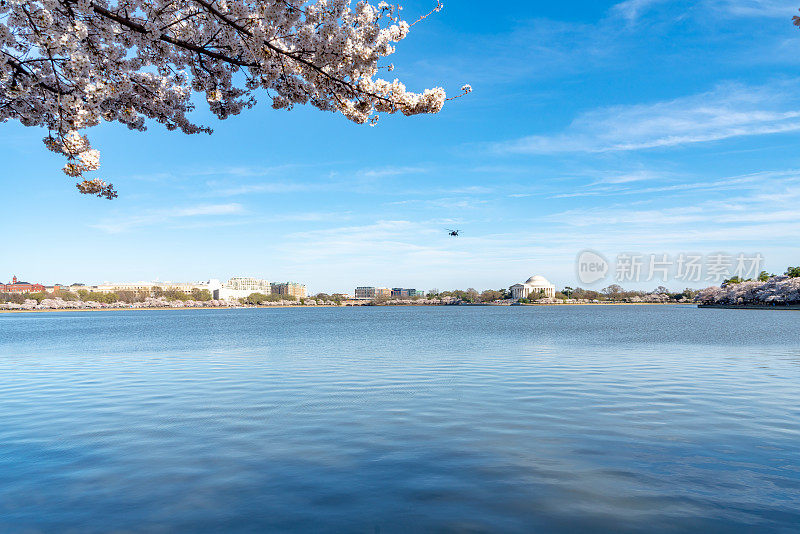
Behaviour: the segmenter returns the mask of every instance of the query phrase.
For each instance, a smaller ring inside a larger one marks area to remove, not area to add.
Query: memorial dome
[[[527,284],[538,285],[544,285],[548,286],[551,285],[549,281],[542,276],[540,275],[534,275],[529,278],[525,283]]]

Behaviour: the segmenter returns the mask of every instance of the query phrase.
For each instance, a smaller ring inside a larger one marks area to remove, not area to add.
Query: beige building
[[[214,280],[205,282],[147,282],[113,283],[107,282],[92,286],[70,286],[68,289],[75,291],[82,289],[94,292],[107,293],[122,291],[145,292],[151,292],[155,289],[159,289],[163,291],[174,290],[190,293],[195,289],[206,289],[211,291]]]
[[[204,282],[145,282],[105,283],[94,285],[71,286],[65,289],[75,292],[81,289],[94,292],[109,293],[123,291],[131,291],[151,294],[155,291],[162,291],[175,290],[190,293],[194,290],[208,290],[214,299],[225,300],[235,300],[247,297],[253,293],[285,295],[303,298],[307,296],[306,286],[295,282],[279,283],[271,283],[267,280],[248,277],[234,277],[223,283],[216,279],[209,280]]]
[[[376,288],[376,296],[379,297],[391,297],[393,291],[389,288]]]
[[[369,286],[356,287],[354,297],[357,300],[371,300],[376,298],[391,297],[392,291],[390,288],[375,287]]]
[[[291,296],[298,298],[303,298],[307,297],[307,290],[304,284],[293,282],[286,282],[284,283],[271,283],[271,289],[273,294]]]
[[[267,295],[272,294],[271,285],[267,280],[245,277],[235,277],[230,279],[219,288],[218,298],[222,300],[235,300],[241,298],[245,298],[254,293],[259,293]]]
[[[555,286],[546,279],[539,275],[531,276],[526,282],[511,286],[510,289],[512,299],[517,300],[523,298],[528,298],[532,296],[540,295],[551,298],[555,296],[556,291]]]

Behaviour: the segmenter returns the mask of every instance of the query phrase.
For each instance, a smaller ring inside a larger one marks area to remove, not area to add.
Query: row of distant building
[[[234,277],[225,282],[215,279],[202,282],[154,282],[108,283],[93,285],[85,285],[81,284],[65,285],[56,284],[51,286],[20,281],[14,276],[10,284],[0,284],[0,292],[13,293],[22,293],[65,290],[72,291],[84,290],[107,293],[123,291],[147,292],[175,290],[190,293],[196,290],[208,290],[214,300],[234,300],[246,297],[253,293],[281,295],[297,298],[307,298],[307,290],[304,284],[293,282],[270,282],[263,279],[244,277]],[[372,300],[384,298],[403,298],[425,296],[424,291],[411,288],[394,288],[367,286],[355,287],[354,300]],[[555,297],[555,286],[543,277],[537,275],[529,278],[526,282],[513,285],[509,288],[512,299],[526,298],[535,294],[540,294],[546,297]]]
[[[225,282],[215,279],[202,282],[159,282],[106,283],[95,285],[76,284],[68,285],[57,284],[51,285],[46,285],[21,281],[15,275],[10,284],[0,284],[0,292],[11,293],[31,293],[43,291],[56,292],[61,290],[75,292],[82,290],[104,293],[114,293],[122,291],[145,292],[152,293],[156,291],[179,291],[187,293],[191,293],[196,290],[208,290],[214,300],[233,300],[249,296],[253,293],[270,294],[300,298],[304,298],[308,295],[305,284],[294,282],[272,282],[262,279],[243,277],[234,277]]]
[[[547,279],[540,275],[533,275],[525,282],[512,285],[509,289],[512,299],[517,300],[531,297],[535,295],[540,295],[549,298],[554,298],[556,291],[555,285],[551,284]],[[419,291],[415,289],[360,286],[355,289],[355,300],[373,300],[377,298],[397,298],[421,296],[425,296],[424,291]]]
[[[399,298],[420,296],[424,296],[424,291],[419,291],[415,289],[403,288],[391,288],[367,286],[362,286],[355,288],[354,300],[371,300],[383,298]]]

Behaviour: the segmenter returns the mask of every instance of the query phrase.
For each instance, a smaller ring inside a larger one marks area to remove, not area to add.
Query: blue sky
[[[800,79],[800,32],[790,21],[799,4],[775,0],[630,0],[623,2],[507,2],[493,9],[478,1],[453,1],[413,30],[392,59],[396,74],[412,90],[441,85],[452,95],[466,82],[475,88],[469,96],[448,103],[438,116],[382,117],[376,127],[354,125],[337,115],[306,109],[276,112],[266,103],[227,121],[217,121],[199,106],[193,118],[214,128],[214,134],[188,136],[153,126],[144,134],[107,124],[87,132],[102,156],[101,176],[114,183],[121,196],[113,202],[79,195],[60,169],[64,162],[42,146],[43,131],[7,122],[1,130],[4,250],[0,260],[0,278],[47,282],[160,280],[195,280],[243,275],[306,282],[311,291],[351,291],[356,284],[433,288],[500,288],[539,272],[560,286],[577,284],[573,263],[578,252],[590,247],[613,259],[618,253],[762,253],[771,272],[800,263]],[[405,2],[407,18],[429,11],[431,2]],[[443,228],[460,228],[464,235],[454,240]]]

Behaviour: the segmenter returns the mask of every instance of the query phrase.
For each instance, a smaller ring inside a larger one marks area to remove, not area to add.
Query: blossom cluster
[[[766,281],[747,281],[739,283],[730,283],[724,284],[720,287],[710,287],[701,291],[695,300],[702,304],[741,305],[773,305],[800,304],[800,278],[784,276],[775,276]]]
[[[380,112],[410,115],[440,112],[447,96],[440,86],[414,94],[399,81],[378,79],[379,61],[395,52],[394,44],[406,38],[412,26],[399,18],[399,8],[380,1],[377,5],[361,0],[354,5],[348,0],[13,0],[4,0],[0,5],[0,121],[17,120],[27,126],[45,126],[50,132],[45,142],[48,148],[67,157],[64,173],[75,178],[99,168],[99,154],[79,132],[105,121],[121,123],[134,130],[145,130],[146,118],[188,134],[211,131],[188,120],[187,115],[193,108],[192,93],[203,93],[210,110],[222,120],[256,104],[256,90],[265,90],[275,109],[289,109],[298,104],[309,104],[323,111],[337,111],[355,123],[375,122]],[[111,185],[99,179],[81,181],[77,186],[82,193],[112,198],[117,195]],[[463,86],[463,95],[471,91],[470,85]]]
[[[42,299],[40,303],[33,299],[26,299],[22,304],[11,302],[0,303],[0,309],[11,310],[46,310],[79,309],[124,308],[174,308],[197,307],[236,307],[242,305],[237,301],[220,300],[200,301],[170,301],[164,298],[147,297],[143,302],[125,303],[127,302],[103,303],[94,301],[66,300],[59,298],[52,298]]]
[[[651,292],[647,293],[635,294],[619,298],[610,299],[611,302],[640,303],[654,304],[679,303],[692,302],[688,298],[674,298],[668,293]],[[561,299],[554,297],[537,299],[535,302],[539,304],[586,304],[593,303],[608,302],[608,300],[590,299]]]
[[[458,297],[446,296],[446,297],[411,299],[395,299],[368,301],[363,301],[347,304],[350,305],[362,306],[367,305],[390,305],[413,306],[420,305],[424,306],[443,305],[455,305],[463,302]]]

